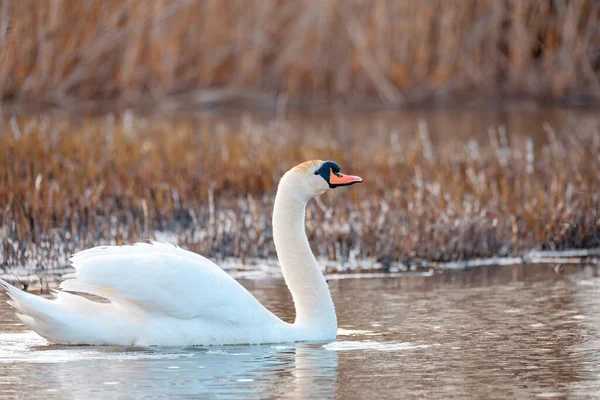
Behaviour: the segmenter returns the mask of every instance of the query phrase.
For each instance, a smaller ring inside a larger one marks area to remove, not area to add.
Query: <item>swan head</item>
[[[341,173],[341,168],[336,162],[332,161],[312,160],[303,163],[293,168],[284,175],[282,182],[290,185],[290,189],[302,197],[307,201],[312,197],[323,194],[328,190],[343,186],[347,186],[358,183],[362,183],[363,179],[358,176],[346,175]]]

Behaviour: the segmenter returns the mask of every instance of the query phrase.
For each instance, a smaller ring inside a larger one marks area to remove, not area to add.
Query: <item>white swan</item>
[[[339,174],[340,166],[334,162],[317,160],[303,163],[288,171],[280,180],[275,201],[273,217],[273,236],[283,275],[292,295],[296,309],[296,319],[294,325],[282,321],[264,307],[244,288],[214,263],[199,255],[168,244],[140,243],[130,246],[95,247],[72,255],[71,261],[76,271],[60,284],[61,291],[53,291],[54,299],[48,299],[24,292],[1,280],[0,285],[4,286],[21,321],[50,342],[63,344],[126,345],[213,345],[335,340],[337,329],[336,313],[326,282],[309,245],[304,228],[305,208],[308,201],[332,188],[363,182],[360,177]],[[88,293],[107,299],[109,303],[100,303],[68,292]]]

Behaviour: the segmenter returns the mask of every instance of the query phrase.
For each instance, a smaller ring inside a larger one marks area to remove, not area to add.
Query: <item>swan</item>
[[[122,246],[100,246],[79,252],[69,258],[76,272],[66,275],[51,300],[22,291],[0,279],[10,298],[9,304],[16,309],[18,318],[26,325],[51,343],[77,345],[175,346],[278,343],[305,341],[334,341],[337,333],[337,321],[335,309],[326,281],[309,245],[304,226],[306,204],[312,198],[334,188],[363,182],[361,177],[341,174],[339,165],[332,161],[313,160],[300,164],[284,174],[279,183],[273,209],[273,238],[285,281],[292,295],[297,317],[293,324],[284,322],[268,310],[241,285],[213,262],[199,255],[170,244],[154,242]],[[105,302],[93,301],[75,293],[91,294],[109,300]]]

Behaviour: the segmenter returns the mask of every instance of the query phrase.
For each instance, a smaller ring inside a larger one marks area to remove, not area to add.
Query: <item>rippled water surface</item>
[[[274,398],[440,398],[594,398],[600,391],[600,280],[597,267],[574,267],[556,274],[550,266],[493,267],[425,276],[411,276],[363,279],[329,279],[341,329],[336,343],[331,343],[195,348],[141,348],[52,346],[20,325],[3,300],[0,309],[0,398],[60,399],[129,398]],[[268,307],[287,320],[293,320],[293,308],[283,280],[264,280],[243,282]]]

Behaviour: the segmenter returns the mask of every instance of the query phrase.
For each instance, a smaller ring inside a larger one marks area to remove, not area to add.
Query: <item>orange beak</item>
[[[335,187],[351,185],[357,183],[362,183],[363,179],[359,176],[345,175],[339,173],[335,173],[331,169],[329,181],[330,187],[335,188]]]

